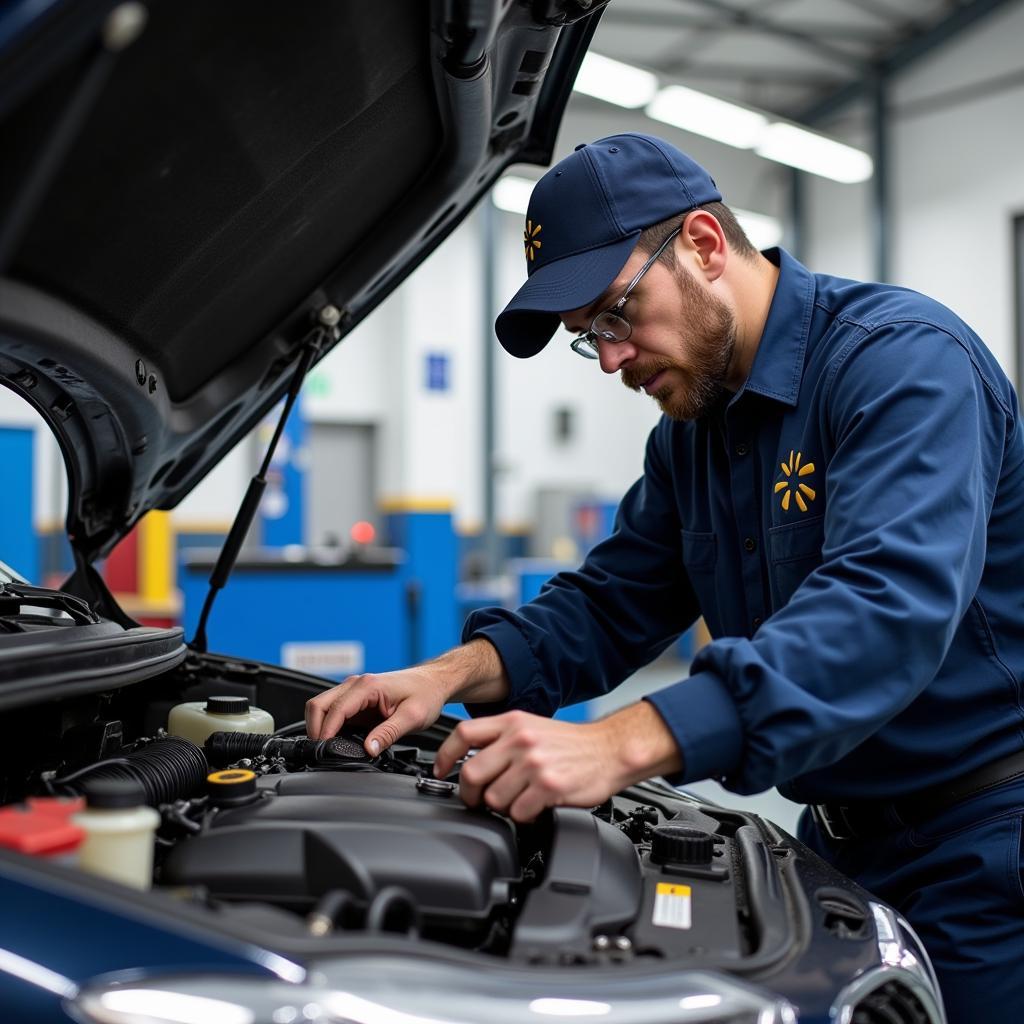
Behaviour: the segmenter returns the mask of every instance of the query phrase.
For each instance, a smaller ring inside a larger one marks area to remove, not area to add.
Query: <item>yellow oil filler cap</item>
[[[255,772],[245,769],[226,769],[210,773],[207,777],[207,790],[212,806],[222,807],[250,802],[258,797]]]

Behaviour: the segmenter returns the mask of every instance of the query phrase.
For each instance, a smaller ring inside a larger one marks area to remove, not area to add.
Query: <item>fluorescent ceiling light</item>
[[[658,88],[658,79],[654,74],[589,51],[585,56],[573,87],[575,91],[627,108],[639,108],[650,102]]]
[[[768,127],[756,149],[757,155],[844,183],[855,183],[864,181],[871,177],[873,172],[873,161],[867,153],[788,123],[776,122]]]
[[[672,85],[660,90],[644,111],[649,117],[738,148],[751,149],[761,141],[769,121],[763,114],[682,86]]]
[[[781,243],[783,236],[783,230],[781,222],[776,218],[762,214],[734,207],[730,207],[753,246],[760,250],[770,248]]]
[[[865,152],[786,122],[774,122],[762,112],[679,85],[669,85],[659,90],[657,75],[590,51],[585,56],[573,88],[577,91],[626,108],[644,107],[648,117],[737,148],[754,150],[762,157],[844,183],[861,182],[871,177],[873,170],[872,158]]]
[[[536,182],[528,178],[511,175],[507,175],[496,181],[491,193],[494,204],[501,210],[511,213],[525,215],[527,211],[529,199]]]

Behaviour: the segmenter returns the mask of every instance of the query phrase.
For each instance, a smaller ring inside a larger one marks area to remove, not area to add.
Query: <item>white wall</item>
[[[1011,375],[1013,371],[1013,303],[1011,218],[1024,210],[1024,134],[1021,130],[1024,82],[1018,81],[991,93],[942,100],[942,95],[1022,70],[1021,41],[1024,37],[1024,5],[1014,5],[996,14],[920,62],[894,81],[891,92],[890,167],[891,278],[894,282],[923,291],[950,306],[978,332]],[[837,187],[813,179],[810,261],[815,268],[844,275],[872,277],[869,206],[866,186],[847,193],[850,203],[838,202]],[[925,100],[939,105],[929,111]]]
[[[973,325],[1008,370],[1013,364],[1012,216],[1024,210],[1024,134],[1021,130],[1024,83],[990,95],[966,100],[932,113],[914,112],[911,102],[925,96],[944,93],[961,83],[980,82],[1022,67],[1020,40],[1024,39],[1024,7],[1018,6],[992,19],[957,45],[955,52],[930,59],[902,81],[896,91],[898,143],[895,147],[892,202],[898,212],[893,269],[895,280],[939,297]]]
[[[404,429],[397,455],[391,459],[384,498],[453,498],[458,517],[479,517],[482,468],[481,397],[482,349],[487,340],[481,336],[482,261],[477,217],[471,217],[427,261],[402,288],[401,348],[396,361],[403,378]],[[448,391],[431,391],[426,386],[427,356],[432,353],[448,358]]]
[[[377,476],[381,500],[425,501],[448,500],[455,503],[460,517],[479,518],[482,440],[480,434],[482,353],[480,299],[482,288],[478,217],[472,215],[387,301],[356,328],[314,371],[303,395],[303,412],[309,420],[376,424],[379,429]],[[448,389],[432,391],[426,387],[427,355],[443,355],[448,361]]]
[[[873,280],[875,251],[873,202],[871,183],[843,184],[810,175],[803,175],[806,219],[803,258],[808,266],[817,272],[865,280]],[[866,110],[859,104],[847,111],[841,124],[831,126],[831,134],[867,151],[871,149],[869,134],[865,127]]]
[[[174,522],[180,527],[217,531],[228,527],[236,514],[255,468],[253,464],[249,444],[251,439],[247,437],[237,444],[225,457],[174,510]]]

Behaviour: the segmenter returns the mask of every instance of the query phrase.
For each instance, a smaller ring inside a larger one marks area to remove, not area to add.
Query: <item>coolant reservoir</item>
[[[85,838],[79,849],[78,866],[83,870],[106,877],[138,889],[149,889],[152,882],[155,834],[161,820],[158,812],[145,804],[145,791],[141,783],[131,779],[115,778],[99,778],[83,783],[86,800],[86,808],[71,817],[72,823],[85,832]]]
[[[173,707],[169,714],[167,730],[169,734],[184,738],[201,747],[212,732],[239,732],[263,734],[272,734],[274,730],[274,721],[271,715],[264,710],[250,706],[247,698],[243,696],[216,696],[203,701],[186,702]]]

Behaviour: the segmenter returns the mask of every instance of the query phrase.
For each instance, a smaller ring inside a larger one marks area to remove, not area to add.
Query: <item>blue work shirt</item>
[[[485,637],[496,646],[512,684],[506,703],[470,707],[472,714],[518,708],[548,716],[561,706],[603,694],[662,651],[701,614],[714,639],[694,657],[689,678],[647,697],[672,732],[685,763],[677,784],[713,776],[734,792],[753,793],[777,784],[789,798],[804,802],[894,797],[955,778],[1024,746],[1024,446],[1016,393],[992,355],[966,324],[936,301],[909,290],[813,274],[782,250],[768,250],[781,272],[750,375],[740,390],[696,422],[659,421],[648,439],[643,475],[622,499],[612,536],[595,547],[578,570],[556,575],[537,598],[517,610],[484,609],[469,616],[462,638]]]

